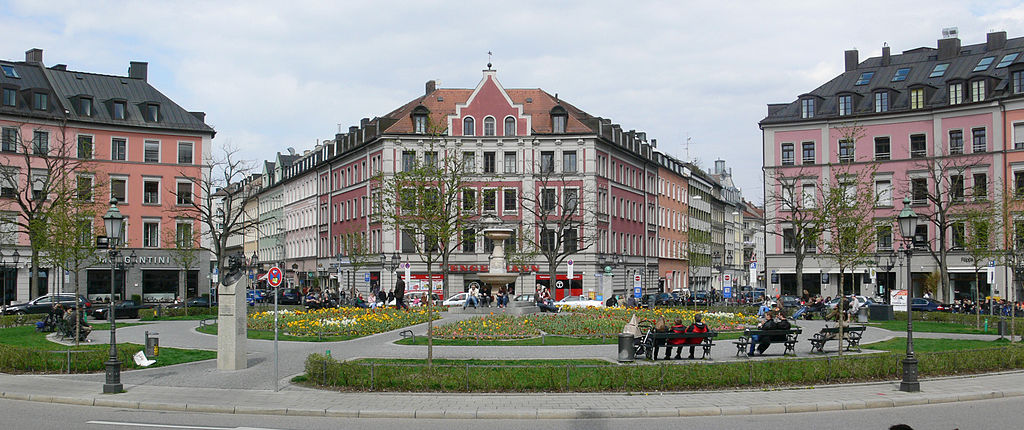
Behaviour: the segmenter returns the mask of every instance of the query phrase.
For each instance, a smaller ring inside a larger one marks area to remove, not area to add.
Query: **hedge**
[[[0,344],[0,372],[11,373],[81,373],[103,371],[105,362],[109,356],[109,348],[56,350],[61,346],[54,343],[54,349],[49,351],[32,348],[13,346]],[[133,355],[144,348],[140,345],[126,344],[118,346],[118,355],[122,363],[122,368],[130,368],[134,367]]]
[[[191,307],[187,308],[188,316],[204,316],[208,315],[215,318],[218,314],[218,307],[214,306],[215,307]],[[178,317],[186,316],[186,308],[167,308],[165,307],[161,309],[161,318]],[[140,320],[149,321],[156,320],[156,309],[139,309],[139,316]]]

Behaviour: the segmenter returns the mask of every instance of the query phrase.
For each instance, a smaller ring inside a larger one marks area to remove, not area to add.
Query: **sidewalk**
[[[897,392],[898,382],[887,382],[799,388],[767,391],[761,389],[678,393],[530,394],[349,393],[315,390],[292,386],[280,391],[137,385],[125,385],[125,394],[101,395],[102,382],[77,380],[56,376],[0,374],[0,398],[53,403],[136,409],[244,414],[257,414],[376,418],[534,419],[748,415],[882,408],[1024,396],[1024,372],[1017,371],[973,377],[953,377],[922,381],[922,393]],[[471,398],[476,408],[466,408]]]

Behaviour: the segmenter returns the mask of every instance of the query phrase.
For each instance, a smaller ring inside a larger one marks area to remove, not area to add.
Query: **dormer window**
[[[33,93],[33,109],[40,110],[48,110],[48,95],[45,93],[35,92],[37,93]]]
[[[1012,90],[1014,94],[1020,94],[1024,93],[1024,70],[1020,71],[1015,71],[1011,73],[1012,83]]]
[[[115,101],[113,104],[113,118],[122,120],[126,118],[126,102],[122,101]]]
[[[875,104],[875,112],[878,113],[887,112],[889,109],[889,95],[888,91],[879,91],[874,94]]]
[[[809,98],[801,99],[801,118],[814,118],[814,99]]]
[[[565,133],[566,131],[567,114],[564,108],[560,106],[556,106],[551,110],[552,128],[552,133]]]
[[[985,100],[985,80],[977,80],[971,82],[971,102],[978,102]]]
[[[920,109],[924,107],[925,103],[925,93],[924,88],[913,88],[910,93],[910,101],[911,109]]]
[[[20,76],[16,70],[13,65],[0,65],[0,69],[5,77],[10,78],[20,78]]]
[[[466,117],[463,121],[463,136],[475,136],[475,120],[471,117]]]
[[[972,71],[973,72],[978,72],[987,70],[994,60],[996,58],[994,56],[990,57],[983,57]]]
[[[496,131],[495,128],[496,127],[495,123],[495,119],[492,117],[486,117],[484,120],[484,136],[495,136]]]
[[[82,116],[92,116],[92,104],[93,100],[90,98],[83,98],[85,97],[79,99],[79,114]]]
[[[150,122],[159,122],[159,105],[151,103],[146,105],[146,120]]]
[[[414,133],[419,134],[426,134],[428,130],[428,120],[429,110],[421,105],[415,108],[412,113],[413,124],[414,128]]]
[[[2,102],[3,106],[8,106],[12,107],[16,106],[16,90],[9,88],[4,88],[2,91]]]
[[[504,123],[504,136],[516,136],[516,119],[510,116],[505,118]]]
[[[842,116],[851,115],[853,112],[853,99],[852,95],[839,95],[838,98],[838,115]]]
[[[949,83],[949,105],[955,105],[963,103],[963,83]]]
[[[869,83],[875,72],[871,71],[869,72],[863,72],[855,83],[856,86],[865,85]]]

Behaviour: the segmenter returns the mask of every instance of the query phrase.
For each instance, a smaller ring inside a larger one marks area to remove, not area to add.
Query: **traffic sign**
[[[364,282],[370,282],[371,278],[370,273],[365,273],[364,276]]]
[[[283,275],[281,269],[276,266],[270,268],[268,272],[267,278],[269,285],[276,288],[276,287],[280,286],[283,280]]]

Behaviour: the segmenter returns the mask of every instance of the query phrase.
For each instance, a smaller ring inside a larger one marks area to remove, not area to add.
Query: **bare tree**
[[[0,156],[0,213],[7,213],[7,216],[0,216],[0,222],[5,228],[28,235],[30,242],[30,296],[38,292],[39,268],[42,252],[47,246],[47,219],[54,209],[54,202],[63,202],[73,198],[77,192],[79,179],[92,181],[90,188],[95,187],[95,179],[89,169],[93,155],[93,137],[79,136],[77,142],[69,131],[65,119],[52,126],[31,126],[25,123],[3,128],[2,143],[3,152]],[[22,135],[29,131],[33,137],[27,138]]]
[[[341,255],[348,260],[348,267],[355,274],[365,267],[372,265],[379,258],[379,254],[375,254],[371,252],[370,244],[363,232],[351,231],[341,234]],[[349,286],[347,293],[351,299],[355,299],[358,293],[354,283]],[[339,297],[340,297],[342,279],[339,279]]]
[[[785,252],[792,252],[795,260],[796,286],[798,295],[803,293],[803,272],[806,259],[814,256],[818,241],[821,235],[820,226],[816,218],[818,195],[821,190],[819,179],[808,170],[801,168],[794,172],[789,170],[775,169],[766,169],[767,193],[766,209],[771,206],[775,213],[774,217],[766,218],[765,233],[783,238]],[[804,195],[804,184],[808,185],[809,194]]]
[[[198,266],[200,256],[198,240],[199,236],[193,230],[193,220],[189,219],[181,219],[172,227],[165,230],[165,236],[164,243],[170,243],[174,245],[170,250],[170,255],[171,259],[181,271],[181,275],[179,285],[184,294],[184,301],[185,315],[188,315],[188,288],[187,283],[189,271]]]
[[[968,207],[958,211],[955,222],[952,226],[952,245],[954,249],[961,248],[971,256],[975,275],[974,300],[976,307],[976,327],[980,327],[980,309],[977,305],[979,299],[980,279],[980,273],[990,258],[1000,256],[997,231],[998,231],[1000,218],[993,202],[989,200],[977,200]]]

